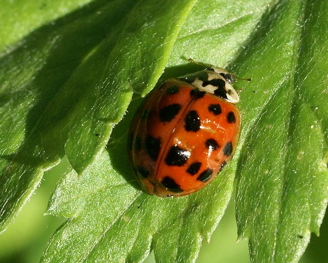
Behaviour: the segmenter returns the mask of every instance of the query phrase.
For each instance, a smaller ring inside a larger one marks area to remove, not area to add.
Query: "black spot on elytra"
[[[219,148],[219,145],[216,140],[211,138],[211,139],[206,140],[205,144],[207,148],[211,151],[213,151]]]
[[[169,94],[174,94],[178,93],[179,89],[180,88],[176,85],[173,85],[171,86],[166,89],[166,93]]]
[[[215,115],[218,115],[222,113],[222,110],[220,104],[211,104],[210,106],[209,104],[208,110]]]
[[[220,171],[224,170],[223,169],[227,164],[228,163],[224,161],[221,165],[219,172]]]
[[[178,114],[182,107],[180,104],[172,104],[160,109],[159,115],[161,123],[162,122],[169,122]]]
[[[225,156],[229,156],[231,155],[233,151],[233,147],[232,142],[229,142],[224,146],[223,151],[223,152]]]
[[[142,176],[140,177],[147,178],[150,174],[150,173],[147,169],[142,166],[140,166],[136,168],[137,173],[140,175]]]
[[[235,123],[236,120],[235,115],[233,112],[229,112],[227,115],[227,119],[228,123]]]
[[[160,150],[161,146],[161,142],[159,138],[152,137],[151,135],[147,135],[146,139],[145,140],[145,144],[146,150],[148,154],[151,158],[152,160],[156,161],[158,157]]]
[[[201,91],[197,89],[192,89],[190,92],[190,97],[194,99],[198,99],[204,97],[206,93],[205,91]]]
[[[201,166],[201,162],[195,162],[191,164],[186,171],[191,175],[196,175],[194,174],[198,173],[199,170]]]
[[[213,170],[209,168],[205,170],[197,177],[197,180],[204,182],[208,181],[212,176]]]
[[[189,111],[185,118],[185,130],[189,132],[189,131],[196,132],[200,129],[200,124],[201,124],[199,115],[198,114],[195,110],[190,110],[192,111]]]
[[[170,166],[183,166],[187,161],[190,155],[190,152],[176,145],[175,145],[171,147],[165,159],[165,163]]]
[[[175,180],[168,176],[167,176],[163,178],[162,182],[161,182],[163,186],[167,188],[169,190],[173,192],[180,193],[184,191],[182,190],[180,185],[175,182]]]

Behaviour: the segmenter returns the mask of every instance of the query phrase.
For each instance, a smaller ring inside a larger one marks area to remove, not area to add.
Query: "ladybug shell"
[[[134,119],[131,129],[130,146],[130,156],[137,179],[140,184],[147,193],[154,194],[162,197],[187,195],[201,189],[212,181],[219,172],[232,157],[236,146],[240,125],[240,116],[238,108],[233,104],[212,94],[199,90],[187,82],[177,79],[169,79],[145,99]]]

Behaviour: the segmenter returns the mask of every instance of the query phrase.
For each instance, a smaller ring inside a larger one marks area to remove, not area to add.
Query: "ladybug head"
[[[221,68],[213,67],[212,68],[208,68],[206,71],[207,75],[207,80],[202,82],[201,85],[201,89],[202,89],[219,97],[229,102],[234,104],[239,102],[239,96],[237,92],[234,88],[232,84],[236,82],[236,79],[234,75]]]

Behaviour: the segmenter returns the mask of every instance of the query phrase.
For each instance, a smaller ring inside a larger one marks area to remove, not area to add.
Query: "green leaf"
[[[69,218],[67,222],[55,233],[43,255],[42,262],[142,262],[153,249],[157,262],[195,262],[203,240],[208,241],[224,213],[232,193],[235,171],[237,175],[237,191],[236,206],[239,237],[249,239],[251,262],[297,262],[308,244],[311,231],[318,233],[327,202],[327,83],[327,36],[326,32],[328,5],[327,1],[266,1],[262,0],[197,2],[186,20],[185,19],[195,1],[168,1],[159,5],[153,1],[118,1],[94,2],[36,30],[0,57],[1,115],[0,129],[5,136],[0,139],[2,160],[0,166],[5,172],[0,179],[5,183],[0,189],[0,214],[5,226],[33,192],[41,179],[42,171],[58,163],[65,153],[73,169],[60,182],[50,202],[48,213]],[[127,133],[134,112],[140,101],[136,95],[126,112],[133,90],[143,95],[153,88],[167,61],[167,68],[162,78],[188,73],[194,66],[186,65],[184,58],[192,58],[197,61],[227,67],[240,77],[252,77],[252,83],[238,82],[235,87],[242,88],[240,107],[243,124],[239,146],[233,160],[208,187],[190,196],[163,199],[143,193],[135,182],[126,152]],[[106,150],[102,150],[110,137]],[[177,39],[176,36],[185,21]]]
[[[187,197],[162,199],[142,193],[132,176],[132,170],[127,164],[126,143],[129,124],[139,102],[136,97],[127,112],[129,113],[114,129],[106,151],[78,177],[74,172],[66,176],[57,189],[51,202],[49,213],[56,215],[64,215],[71,218],[52,238],[44,255],[42,262],[96,262],[142,262],[153,248],[157,262],[195,262],[203,240],[208,240],[221,218],[231,197],[233,186],[233,172],[236,162],[232,163],[212,184],[202,191]],[[178,55],[170,59],[180,60],[185,63],[181,58],[182,54],[189,55],[192,38],[185,38],[186,34],[193,35],[195,30],[199,35],[196,40],[208,35],[207,30],[193,28],[195,18],[201,21],[207,16],[213,17],[217,11],[213,6],[205,6],[199,2],[194,9],[183,28],[177,41],[173,53]],[[251,30],[261,15],[262,5],[254,15],[249,15],[238,23],[221,28],[222,21],[217,21],[217,28],[213,28],[213,34],[235,32],[235,26]],[[163,75],[173,75],[178,74],[179,70],[186,71],[189,67],[172,68]],[[228,50],[238,51],[239,43],[234,43]],[[213,21],[208,19],[207,26],[202,24],[205,28],[210,26]],[[238,36],[247,37],[247,30]],[[221,45],[223,50],[225,45],[224,40]],[[226,6],[222,5],[222,10],[226,10]],[[223,58],[220,63],[226,64]],[[210,57],[211,49],[207,53]],[[232,19],[232,15],[226,19]]]
[[[2,56],[0,61],[1,105],[0,111],[1,125],[1,148],[0,207],[1,229],[5,229],[11,219],[21,208],[38,185],[42,177],[43,171],[52,167],[66,154],[72,167],[80,174],[94,159],[97,153],[105,147],[113,127],[122,117],[132,97],[132,89],[144,93],[153,87],[163,70],[170,51],[180,28],[194,1],[179,1],[179,3],[167,3],[159,6],[149,1],[117,1],[105,1],[95,2],[42,27],[17,44],[16,48]]]
[[[6,48],[8,48],[16,42],[20,40],[37,28],[49,22],[67,14],[92,1],[90,0],[69,0],[65,1],[57,0],[48,1],[38,0],[32,1],[2,1],[0,10],[1,24],[0,32],[1,36],[0,41],[0,52]]]
[[[237,218],[240,237],[249,237],[250,256],[254,262],[297,262],[308,244],[311,231],[319,235],[319,227],[322,221],[327,202],[328,173],[327,168],[327,128],[328,97],[327,90],[328,78],[326,73],[328,57],[328,37],[324,32],[327,22],[328,3],[323,1],[281,1],[270,10],[262,19],[257,31],[249,41],[248,48],[237,61],[241,72],[251,72],[253,81],[241,94],[241,105],[244,122],[244,141],[238,166]],[[251,98],[253,92],[253,99],[243,100],[243,96]]]

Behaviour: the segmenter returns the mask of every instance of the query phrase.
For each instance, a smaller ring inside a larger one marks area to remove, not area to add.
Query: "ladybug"
[[[232,85],[236,80],[235,76],[221,68],[207,67],[207,69],[181,77],[169,79],[148,95],[134,117],[130,130],[130,138],[129,142],[130,158],[137,180],[146,192],[162,197],[187,195],[197,191],[209,184],[233,156],[236,146],[241,123],[239,109],[234,105],[239,102],[239,96]]]

